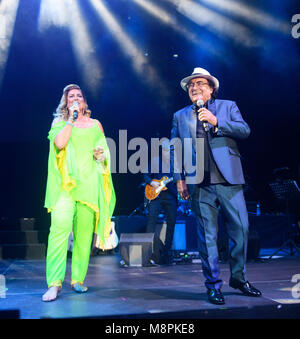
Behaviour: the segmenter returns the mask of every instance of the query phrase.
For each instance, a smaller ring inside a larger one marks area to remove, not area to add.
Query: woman
[[[109,168],[110,156],[102,126],[98,120],[89,118],[91,113],[88,107],[84,94],[78,85],[71,84],[64,88],[61,101],[56,111],[55,118],[48,136],[50,143],[48,166],[48,177],[45,202],[45,206],[51,214],[51,225],[48,243],[46,266],[46,271],[48,290],[42,297],[42,301],[51,301],[56,299],[62,287],[66,269],[68,241],[69,235],[73,231],[72,276],[71,283],[73,290],[79,293],[87,292],[87,288],[83,284],[87,271],[93,234],[97,234],[98,242],[97,246],[104,249],[105,239],[109,237],[111,226],[111,218],[115,204],[115,195]]]

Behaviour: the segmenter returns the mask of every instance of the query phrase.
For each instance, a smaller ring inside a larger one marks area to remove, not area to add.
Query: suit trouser
[[[73,229],[73,241],[72,264],[71,272],[72,278],[72,283],[78,282],[82,284],[87,272],[90,254],[94,225],[94,211],[85,205],[75,201],[63,190],[57,203],[51,214],[51,223],[50,232],[48,240],[48,244],[46,264],[46,274],[48,287],[55,286],[61,286],[65,276],[67,258],[68,240]]]
[[[166,191],[162,191],[159,196],[159,197],[151,201],[149,205],[149,212],[147,226],[147,232],[151,233],[155,233],[156,228],[157,224],[157,219],[160,212],[163,207],[166,217],[166,222],[167,226],[166,231],[165,244],[163,248],[163,253],[157,253],[158,248],[154,247],[155,252],[152,257],[155,262],[159,262],[163,263],[168,260],[168,252],[170,251],[172,244],[174,232],[174,228],[176,223],[177,209],[177,199],[170,193]]]
[[[242,282],[246,282],[245,274],[245,270],[248,235],[248,215],[244,198],[242,185],[230,185],[217,184],[201,187],[195,186],[195,190],[192,199],[192,204],[193,210],[197,218],[197,227],[203,271],[206,280],[205,284],[207,288],[221,288],[222,284],[220,277],[220,269],[218,257],[217,239],[219,206],[220,206],[224,219],[229,241],[229,259],[231,278],[236,279]]]

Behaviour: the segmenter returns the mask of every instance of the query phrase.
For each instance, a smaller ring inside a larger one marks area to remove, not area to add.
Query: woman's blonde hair
[[[70,90],[76,89],[80,90],[83,96],[85,104],[85,106],[83,114],[89,117],[91,116],[91,112],[88,108],[86,97],[82,90],[78,85],[74,84],[71,84],[66,86],[63,90],[63,94],[59,104],[54,115],[55,118],[60,118],[64,120],[68,120],[69,116],[69,114],[67,106],[67,100],[68,94]]]

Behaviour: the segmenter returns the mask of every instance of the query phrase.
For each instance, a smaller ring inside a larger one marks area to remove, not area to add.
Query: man
[[[203,270],[206,280],[205,284],[207,288],[208,300],[212,303],[220,305],[225,303],[224,297],[221,291],[222,283],[220,276],[220,269],[218,261],[217,234],[218,212],[220,207],[225,220],[229,241],[229,259],[231,275],[229,285],[249,296],[260,296],[261,292],[252,286],[246,279],[245,274],[248,228],[248,215],[243,194],[243,188],[244,180],[240,158],[240,154],[235,140],[247,138],[251,130],[243,119],[237,105],[232,101],[215,99],[219,86],[219,81],[203,68],[197,67],[192,74],[181,81],[181,87],[188,92],[192,104],[178,111],[174,114],[171,138],[180,138],[182,144],[186,145],[185,139],[191,140],[191,150],[183,147],[184,156],[190,151],[193,159],[203,159],[195,164],[198,172],[200,167],[202,172],[196,175],[186,168],[182,172],[174,174],[178,192],[183,199],[192,198],[192,207],[197,219],[198,233]],[[201,182],[197,179],[204,177]],[[203,147],[197,148],[200,143]],[[202,139],[202,143],[197,142]],[[177,156],[177,161],[181,157]]]
[[[148,209],[149,211],[147,225],[147,232],[151,233],[155,233],[157,223],[157,219],[162,209],[164,210],[166,219],[166,233],[163,247],[159,246],[157,239],[154,247],[154,251],[150,263],[151,265],[160,264],[170,264],[170,254],[173,238],[177,212],[177,193],[176,186],[172,180],[166,186],[167,190],[162,190],[158,196],[154,199],[149,201]],[[171,178],[173,181],[173,168],[170,162],[170,143],[165,138],[162,143],[162,152],[161,156],[154,156],[151,160],[151,168],[149,172],[144,174],[144,179],[145,183],[155,188],[159,187],[159,180],[163,177]]]

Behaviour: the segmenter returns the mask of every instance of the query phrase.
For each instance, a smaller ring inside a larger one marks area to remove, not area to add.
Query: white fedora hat
[[[187,90],[187,86],[190,80],[199,77],[205,78],[212,81],[216,90],[218,90],[219,86],[219,82],[217,78],[214,77],[206,70],[203,68],[197,67],[195,68],[194,69],[192,75],[188,76],[181,80],[181,86],[186,92]]]

